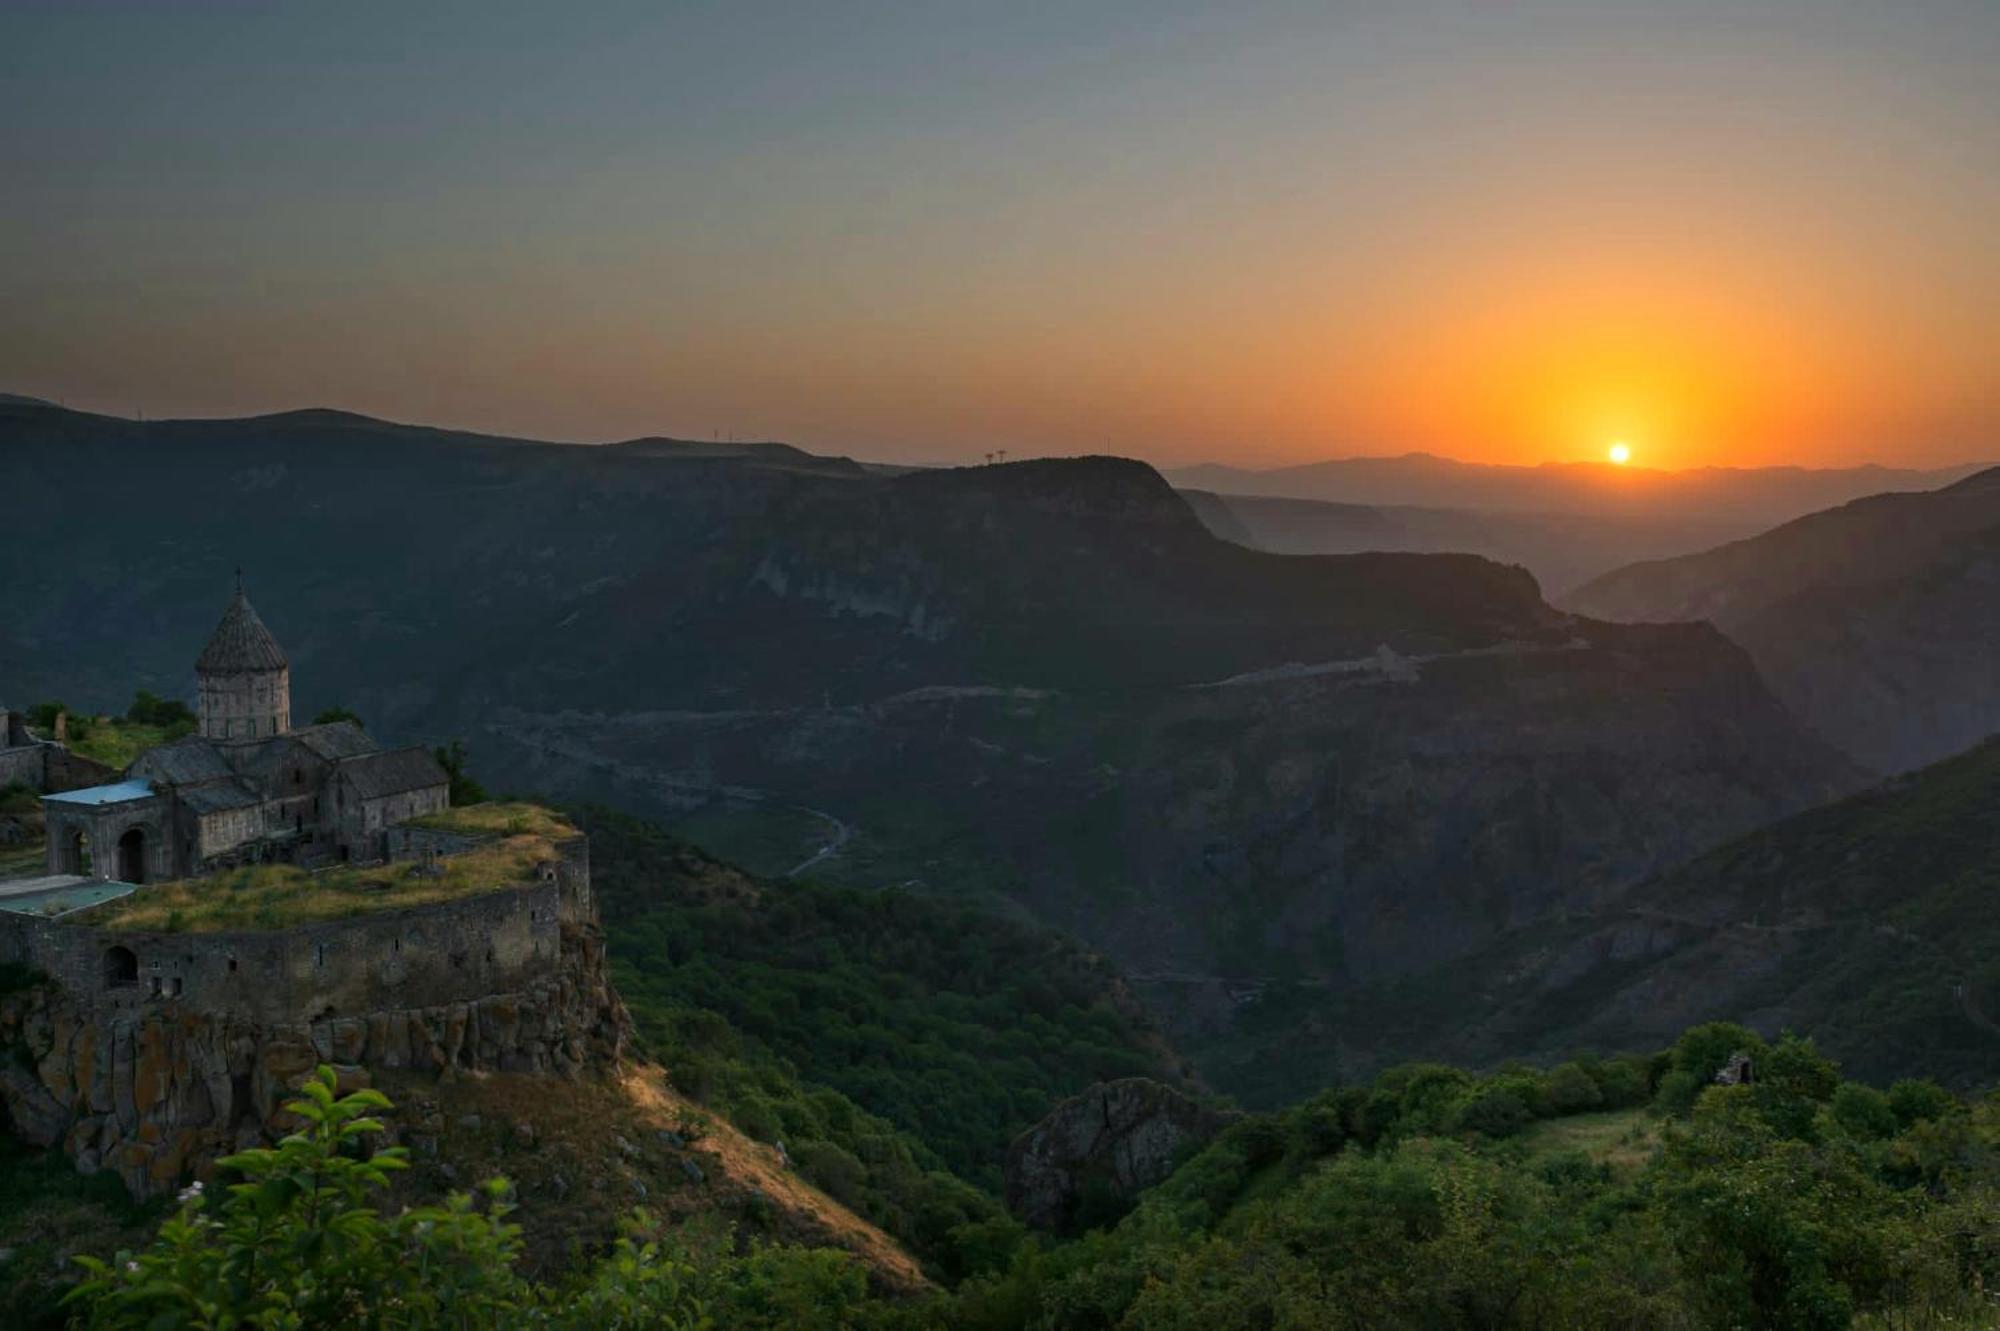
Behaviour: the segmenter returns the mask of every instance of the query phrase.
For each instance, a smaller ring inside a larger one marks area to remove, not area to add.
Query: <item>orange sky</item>
[[[758,3],[686,11],[617,2],[571,15],[499,0],[409,13],[375,3],[268,14],[59,6],[16,21],[19,77],[0,84],[10,208],[0,212],[0,387],[115,411],[206,416],[329,404],[409,420],[566,439],[726,433],[914,462],[1090,451],[1259,465],[1421,449],[1485,462],[1593,458],[1621,438],[1643,465],[1941,463],[2000,455],[2000,272],[1992,226],[2000,211],[2000,11],[1987,2],[1293,5],[924,6],[920,12]]]

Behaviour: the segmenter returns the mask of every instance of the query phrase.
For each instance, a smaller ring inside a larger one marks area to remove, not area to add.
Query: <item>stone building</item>
[[[200,737],[218,741],[267,738],[290,731],[290,661],[248,601],[239,579],[235,595],[196,664]]]
[[[198,733],[140,754],[120,781],[46,795],[42,801],[48,836],[48,871],[132,883],[196,876],[246,862],[281,861],[308,865],[385,859],[390,829],[401,822],[448,808],[449,777],[430,753],[419,746],[385,751],[352,722],[291,728],[289,661],[240,586],[197,662]]]

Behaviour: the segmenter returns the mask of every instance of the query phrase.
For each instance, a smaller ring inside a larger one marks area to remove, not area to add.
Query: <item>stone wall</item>
[[[44,752],[46,765],[45,788],[49,793],[57,793],[111,783],[119,780],[120,770],[81,756],[60,745],[44,745]]]
[[[198,819],[200,856],[205,859],[223,854],[261,837],[264,833],[263,807],[254,805],[241,808],[229,809],[202,815]]]
[[[279,930],[199,933],[117,931],[25,916],[0,916],[0,959],[39,969],[67,992],[107,1011],[135,1010],[170,998],[184,1011],[222,1013],[264,1023],[319,1019],[387,1006],[418,1007],[463,1001],[469,996],[515,989],[551,972],[559,949],[561,925],[595,919],[589,908],[587,839],[577,837],[558,845],[558,858],[542,882],[504,888],[461,899]],[[136,978],[129,984],[117,978],[106,959],[119,948],[136,960]]]
[[[575,838],[543,881],[450,902],[267,933],[179,934],[117,932],[29,920],[0,929],[0,958],[38,966],[51,980],[0,1003],[0,1105],[16,1134],[38,1146],[62,1146],[84,1169],[113,1168],[139,1196],[170,1189],[190,1170],[203,1171],[214,1158],[283,1130],[277,1109],[306,1073],[322,1061],[336,1065],[351,1084],[366,1083],[369,1068],[429,1071],[443,1076],[483,1070],[572,1077],[619,1056],[629,1025],[609,980],[588,884],[587,841]]]
[[[16,748],[0,748],[0,788],[18,784],[39,792],[44,789],[45,773],[44,747],[39,744]]]
[[[420,860],[434,856],[448,856],[467,852],[496,841],[498,837],[494,833],[463,832],[403,824],[389,827],[385,832],[386,858],[392,861]]]
[[[199,733],[205,738],[217,740],[268,738],[291,730],[289,667],[272,670],[197,674]]]

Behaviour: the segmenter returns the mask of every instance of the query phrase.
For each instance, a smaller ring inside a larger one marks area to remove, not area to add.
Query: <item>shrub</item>
[[[1606,1098],[1597,1081],[1578,1063],[1572,1062],[1558,1066],[1548,1076],[1544,1087],[1550,1111],[1558,1116],[1580,1113],[1601,1107]]]
[[[1459,1104],[1453,1116],[1453,1129],[1463,1132],[1474,1132],[1496,1139],[1514,1135],[1533,1122],[1535,1116],[1530,1106],[1515,1089],[1502,1085],[1478,1088]]]
[[[1887,1094],[1888,1103],[1902,1127],[1909,1128],[1922,1121],[1946,1118],[1960,1108],[1959,1102],[1946,1090],[1932,1081],[1904,1079],[1894,1083]]]
[[[1898,1130],[1899,1122],[1888,1096],[1870,1087],[1850,1082],[1841,1085],[1833,1094],[1829,1109],[1834,1120],[1848,1135],[1864,1140],[1876,1140],[1893,1136]]]

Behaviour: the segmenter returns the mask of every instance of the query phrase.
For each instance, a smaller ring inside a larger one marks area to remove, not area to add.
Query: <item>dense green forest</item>
[[[95,1263],[73,1302],[83,1325],[115,1328],[217,1326],[808,1328],[1128,1328],[1132,1331],[1250,1328],[1927,1328],[1995,1326],[2000,1306],[2000,1096],[1969,1104],[1929,1083],[1906,1081],[1882,1091],[1846,1081],[1807,1041],[1787,1038],[1770,1047],[1739,1026],[1697,1027],[1663,1055],[1473,1075],[1439,1065],[1414,1065],[1230,1127],[1113,1227],[1062,1244],[1022,1238],[1002,1264],[934,1294],[898,1299],[871,1294],[860,1271],[835,1252],[736,1244],[704,1225],[668,1229],[637,1213],[614,1251],[550,1286],[521,1277],[507,1185],[498,1179],[438,1206],[381,1214],[372,1197],[405,1162],[398,1148],[369,1152],[378,1092],[335,1099],[330,1069],[297,1106],[306,1127],[277,1147],[227,1161],[239,1181],[208,1196],[192,1188],[149,1248]],[[1714,1085],[1716,1071],[1739,1053],[1752,1060],[1749,1084]]]
[[[680,1089],[709,1104],[755,1138],[782,1143],[807,1177],[950,1274],[991,1259],[992,1247],[1015,1233],[996,1203],[1006,1145],[1058,1100],[1102,1079],[1134,1075],[1180,1080],[1179,1062],[1151,1030],[1105,963],[1051,932],[941,898],[751,879],[644,822],[600,809],[576,814],[592,838],[593,880],[610,934],[615,977],[645,1041]]]

